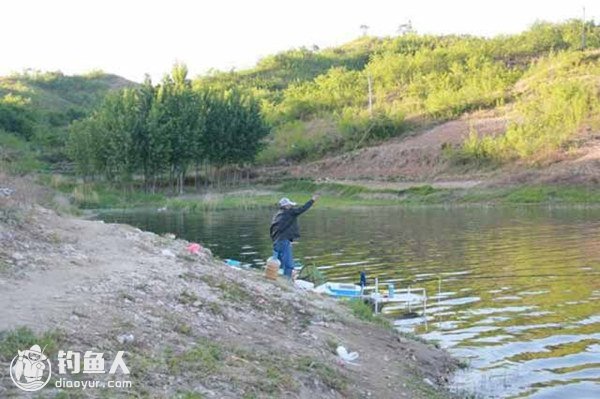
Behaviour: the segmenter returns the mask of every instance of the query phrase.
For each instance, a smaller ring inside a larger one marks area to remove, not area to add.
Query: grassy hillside
[[[67,76],[59,72],[32,73],[18,74],[0,78],[0,163],[18,172],[24,172],[41,168],[44,162],[56,165],[65,160],[64,151],[64,141],[66,137],[66,130],[70,123],[87,115],[98,105],[109,91],[135,85],[136,84],[118,76],[97,72],[79,76]]]
[[[532,116],[531,92],[543,97],[548,89],[560,98],[560,88],[544,88],[548,77],[559,86],[572,84],[571,74],[587,73],[579,65],[588,64],[589,73],[599,61],[593,56],[578,56],[582,49],[582,31],[586,36],[586,51],[600,48],[600,27],[591,22],[573,20],[561,24],[537,23],[521,34],[488,38],[450,35],[440,36],[411,34],[382,38],[363,37],[339,47],[326,49],[296,49],[265,58],[254,68],[240,72],[218,73],[197,79],[195,85],[219,88],[242,88],[253,93],[261,99],[263,113],[275,128],[267,147],[258,160],[269,165],[282,160],[293,161],[317,159],[327,153],[347,151],[403,133],[417,126],[455,118],[468,111],[498,107],[508,103],[516,105],[524,117]],[[554,111],[538,107],[537,112],[545,115],[533,115],[534,123],[555,118],[561,99],[553,102]],[[527,149],[508,153],[526,156],[535,151],[538,145],[513,144]],[[591,110],[586,99],[582,101],[580,113],[575,119],[581,121]],[[372,112],[368,108],[369,79],[372,84]],[[593,92],[592,82],[579,81],[589,92]],[[550,73],[555,67],[562,72],[556,78]],[[572,123],[566,128],[571,132],[577,123]],[[524,133],[525,141],[530,140],[532,134]]]
[[[600,126],[600,51],[595,50],[583,52],[568,52],[553,54],[541,58],[525,72],[513,89],[514,103],[514,111],[510,118],[505,134],[497,137],[480,137],[474,130],[458,153],[465,160],[508,161],[518,159],[534,162],[550,158],[556,151],[575,144],[572,139],[584,128],[597,131]]]
[[[507,131],[490,138],[474,130],[464,143],[444,148],[444,154],[455,163],[475,165],[512,162],[517,159],[535,163],[540,157],[551,157],[553,151],[574,145],[573,138],[580,132],[599,123],[600,27],[594,23],[573,20],[558,24],[539,22],[520,34],[487,38],[464,35],[421,35],[413,32],[393,37],[362,37],[338,47],[294,49],[264,58],[253,68],[241,71],[215,72],[194,79],[193,89],[200,92],[210,87],[218,96],[233,90],[252,95],[258,101],[262,115],[273,129],[256,161],[268,165],[315,160],[331,154],[342,153],[377,143],[479,110],[493,109],[507,121]],[[60,73],[29,73],[0,79],[0,163],[14,171],[23,172],[42,168],[45,164],[57,169],[66,161],[65,142],[67,127],[90,113],[110,91],[135,84],[113,75],[94,73],[83,76],[66,76]],[[209,142],[222,144],[223,140],[215,139]],[[582,43],[582,33],[586,38],[585,49]]]
[[[281,101],[281,92],[293,84],[310,81],[334,67],[341,67],[351,70],[362,70],[368,62],[370,57],[381,43],[382,39],[370,37],[363,37],[356,40],[334,48],[319,49],[318,47],[294,49],[266,57],[260,60],[254,68],[237,72],[228,72],[214,71],[196,81],[196,85],[207,85],[217,88],[241,87],[253,91],[258,95],[273,101]]]

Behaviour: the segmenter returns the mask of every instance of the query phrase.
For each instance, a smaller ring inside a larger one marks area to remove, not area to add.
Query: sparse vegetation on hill
[[[508,126],[505,134],[501,136],[481,138],[474,132],[464,144],[462,151],[468,158],[506,160],[518,158],[534,160],[550,156],[555,151],[566,145],[581,128],[584,122],[598,126],[600,122],[598,112],[600,108],[600,64],[598,60],[600,56],[599,52],[587,53],[569,53],[553,54],[539,60],[523,77],[518,86],[522,92],[518,94],[515,103],[516,116]]]
[[[237,72],[225,72],[215,71],[195,81],[198,85],[209,86],[215,89],[228,89],[235,87],[253,91],[257,94],[275,101],[280,97],[281,91],[291,85],[312,80],[318,76],[324,74],[331,68],[341,67],[351,70],[362,70],[369,60],[370,56],[380,43],[380,39],[368,37],[364,37],[335,48],[318,49],[318,47],[294,49],[266,57],[260,60],[254,68]]]
[[[586,49],[600,48],[600,28],[593,23],[572,20],[561,24],[539,22],[521,34],[485,38],[469,36],[434,36],[411,33],[397,37],[379,38],[364,37],[338,48],[319,50],[300,49],[282,53],[265,59],[252,70],[200,77],[194,84],[229,88],[234,86],[251,92],[262,100],[262,111],[275,128],[269,144],[258,159],[268,165],[283,159],[295,161],[320,158],[327,152],[352,149],[404,133],[416,121],[426,123],[455,118],[468,111],[495,107],[507,103],[517,102],[517,109],[527,108],[531,99],[518,93],[521,82],[539,74],[545,77],[528,83],[529,90],[544,96],[544,79],[551,78],[542,72],[553,69],[552,63],[562,63],[561,58],[586,57],[580,55],[582,32],[586,33]],[[576,63],[563,63],[564,74],[551,79],[561,86]],[[372,111],[369,111],[369,78],[372,83]],[[597,58],[588,58],[587,63],[597,65]],[[534,140],[525,133],[521,141]]]
[[[0,147],[0,164],[19,172],[27,172],[36,169],[31,162],[23,162],[23,158],[35,158],[38,162],[43,162],[57,166],[66,161],[65,146],[69,124],[88,115],[104,98],[109,91],[133,86],[137,84],[117,76],[97,71],[86,75],[76,76],[67,76],[60,72],[29,72],[0,78],[0,140],[5,144]]]

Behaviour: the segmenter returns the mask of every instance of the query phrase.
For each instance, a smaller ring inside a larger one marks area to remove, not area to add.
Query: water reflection
[[[294,248],[296,259],[305,264],[316,264],[333,281],[356,282],[361,270],[365,270],[370,278],[378,277],[381,281],[393,281],[398,289],[412,284],[425,288],[431,298],[427,319],[397,319],[396,326],[438,341],[456,355],[469,359],[472,367],[458,373],[454,382],[455,389],[477,392],[482,397],[586,398],[600,396],[600,243],[600,209],[494,208],[456,209],[422,208],[410,209],[386,207],[345,210],[314,209],[301,218],[303,238]],[[221,257],[239,259],[251,265],[261,265],[272,250],[267,230],[272,212],[239,210],[193,214],[142,212],[114,213],[103,215],[106,220],[127,222],[156,232],[172,232],[185,238],[203,243]],[[389,318],[398,313],[383,309]]]

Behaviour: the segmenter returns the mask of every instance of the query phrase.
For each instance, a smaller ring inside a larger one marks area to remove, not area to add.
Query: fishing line
[[[591,273],[587,273],[583,276],[571,274],[524,274],[522,275],[518,274],[494,276],[478,276],[460,275],[456,277],[454,276],[447,276],[447,278],[440,278],[444,282],[470,280],[501,279],[526,277],[527,278],[533,278],[554,277],[566,279],[571,278],[594,276],[600,276],[600,272],[593,272]],[[405,281],[409,280],[415,283],[431,282],[435,282],[439,281],[440,277],[430,277],[432,278],[420,279],[400,279],[394,281]],[[380,281],[380,283],[386,283],[385,277],[380,276],[376,276]],[[375,277],[368,277],[372,279]]]
[[[552,277],[565,277],[572,278],[593,276],[600,275],[600,272],[595,272],[593,273],[586,273],[585,276],[581,276],[572,274],[529,274],[525,275],[517,274],[507,275],[493,276],[470,276],[466,275],[455,278],[451,277],[452,280],[442,278],[442,281],[452,281],[469,280],[492,279],[518,278],[523,277],[531,278]],[[437,277],[433,278],[425,279],[417,279],[414,281],[421,282],[437,281],[440,279]]]

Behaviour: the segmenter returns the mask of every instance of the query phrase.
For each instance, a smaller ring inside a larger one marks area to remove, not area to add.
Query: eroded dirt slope
[[[508,122],[506,111],[494,110],[468,114],[457,120],[449,121],[433,127],[416,131],[408,136],[392,139],[381,144],[334,156],[328,157],[318,161],[282,167],[267,168],[261,171],[263,175],[275,178],[279,176],[302,178],[383,182],[388,181],[426,183],[441,187],[468,188],[478,184],[520,184],[524,183],[573,184],[596,184],[600,175],[600,133],[585,125],[578,136],[560,150],[555,153],[525,162],[508,163],[499,167],[464,167],[452,163],[444,153],[444,146],[460,146],[471,132],[475,131],[480,136],[499,136],[505,132]]]
[[[285,171],[295,177],[304,177],[342,179],[365,179],[386,180],[392,178],[419,181],[433,179],[447,171],[447,164],[442,158],[442,148],[446,145],[457,145],[462,143],[468,136],[472,127],[481,135],[494,135],[502,133],[506,126],[506,120],[502,117],[494,116],[484,117],[466,117],[462,119],[446,122],[423,131],[418,131],[409,136],[390,140],[379,145],[365,148],[337,156],[306,164],[291,166]],[[462,180],[461,176],[452,176],[457,180]],[[469,176],[469,181],[474,178]]]

